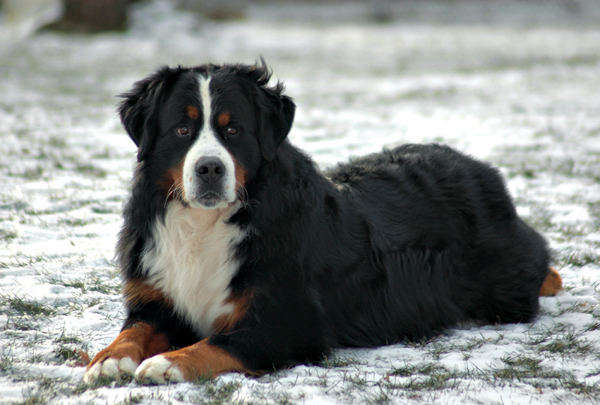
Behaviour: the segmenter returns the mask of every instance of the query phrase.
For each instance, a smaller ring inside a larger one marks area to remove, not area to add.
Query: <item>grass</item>
[[[10,354],[5,353],[6,349],[2,348],[2,354],[0,354],[0,371],[1,373],[5,373],[13,368],[12,367],[12,366],[14,362],[14,357]]]
[[[84,280],[78,279],[73,280],[65,279],[60,275],[54,274],[44,274],[44,281],[50,284],[63,286],[65,287],[79,289],[83,295],[89,292],[95,292],[110,295],[119,295],[121,291],[121,284],[117,274],[113,274],[113,271],[108,271],[103,274],[97,271],[85,274]],[[97,296],[91,300],[98,300]]]
[[[205,391],[206,394],[209,398],[208,404],[214,405],[225,404],[229,403],[235,392],[240,388],[240,383],[230,382],[222,385],[207,384]]]
[[[106,170],[102,169],[91,164],[86,164],[78,163],[75,169],[75,171],[86,176],[92,177],[100,179],[105,178],[108,174]]]
[[[567,389],[579,395],[592,396],[596,398],[600,395],[600,383],[596,382],[592,384],[587,383],[578,381],[574,379],[569,379],[562,382],[562,386]]]
[[[409,364],[399,368],[395,368],[388,374],[391,376],[398,376],[405,377],[412,376],[416,374],[429,375],[434,372],[443,372],[448,371],[443,367],[436,363],[424,363],[415,365]]]
[[[587,331],[593,331],[600,330],[600,323],[596,321],[595,321],[591,323],[586,330]]]
[[[23,317],[22,317],[15,318],[11,318],[7,323],[7,327],[11,327],[13,330],[24,331],[36,330],[39,326],[35,323],[29,321],[31,320],[25,319]]]
[[[70,282],[62,282],[61,284],[66,287],[78,288],[82,290],[82,291],[84,294],[86,290],[85,287],[85,282],[83,281],[74,281]]]
[[[14,405],[42,405],[47,404],[48,399],[46,396],[39,394],[33,394],[22,401],[16,402],[15,401]]]
[[[10,242],[18,237],[18,233],[15,231],[6,230],[2,229],[1,231],[0,229],[0,241],[9,242]]]
[[[240,382],[222,382],[218,380],[210,379],[199,379],[193,383],[194,385],[192,391],[185,394],[181,392],[178,396],[178,400],[186,404],[216,405],[231,404],[232,400],[241,387]]]
[[[345,367],[353,365],[360,365],[361,363],[359,359],[355,357],[351,356],[343,357],[345,356],[337,356],[335,355],[331,357],[323,356],[323,360],[318,364],[322,367],[329,368],[334,368]]]
[[[10,308],[14,313],[21,315],[28,315],[34,317],[55,315],[56,310],[47,306],[48,305],[41,304],[36,301],[26,300],[20,297],[12,297],[6,299],[5,302]]]
[[[443,366],[435,363],[426,363],[415,365],[408,365],[405,367],[394,369],[387,376],[395,376],[406,377],[403,381],[388,384],[388,388],[399,389],[406,391],[425,391],[440,390],[448,388],[456,388],[460,383],[461,373],[449,370]]]
[[[568,337],[556,339],[546,344],[541,345],[536,349],[541,353],[545,353],[556,354],[562,356],[575,355],[584,356],[595,351],[595,347],[593,343],[575,336],[566,336]]]
[[[99,205],[92,207],[92,212],[96,214],[118,214],[120,211],[120,209]]]
[[[584,302],[575,302],[565,305],[561,305],[558,310],[557,315],[562,315],[566,313],[592,313],[594,308],[593,306],[588,303]]]
[[[40,165],[36,165],[36,166],[31,168],[27,168],[26,170],[21,173],[14,173],[13,176],[21,177],[26,180],[32,181],[41,179],[45,172],[45,168]]]
[[[63,219],[58,223],[72,228],[75,227],[82,227],[91,224],[95,223],[96,221],[95,219],[77,218],[65,218],[67,219]]]
[[[83,360],[80,352],[76,349],[74,349],[68,346],[62,345],[58,345],[54,351],[55,356],[59,359],[60,363],[73,362],[80,362]]]
[[[557,264],[562,267],[571,266],[582,267],[591,264],[596,264],[600,262],[600,256],[598,253],[591,251],[577,251],[569,254],[568,256],[560,258]]]
[[[116,405],[132,405],[141,403],[144,399],[144,396],[140,394],[135,395],[131,393],[130,393],[128,397],[125,399],[115,404]]]
[[[36,264],[45,262],[52,258],[44,254],[37,254],[35,255],[21,255],[13,257],[13,262],[0,262],[0,267],[7,268],[18,268],[31,267]]]
[[[560,379],[564,377],[563,373],[557,372],[552,370],[548,370],[541,366],[542,360],[538,358],[525,355],[511,355],[503,358],[502,360],[506,366],[494,370],[490,373],[494,380],[516,380],[520,382],[527,382],[527,380],[536,379]]]
[[[82,343],[82,342],[81,338],[74,336],[67,336],[63,335],[53,341],[56,343],[63,344],[78,344]]]
[[[392,398],[402,395],[412,396],[416,393],[421,397],[432,391],[438,391],[461,390],[463,382],[469,384],[478,380],[490,386],[501,386],[508,383],[512,385],[516,383],[529,385],[537,389],[557,387],[561,387],[576,394],[596,397],[600,395],[600,383],[588,383],[578,380],[569,371],[545,367],[542,365],[543,359],[520,353],[506,356],[502,358],[503,365],[499,367],[491,367],[487,369],[465,370],[449,370],[437,363],[408,364],[402,367],[392,369],[386,378],[379,385],[382,390],[369,399],[368,403],[388,403]]]
[[[82,382],[73,382],[61,378],[43,377],[32,377],[28,378],[24,381],[29,383],[28,391],[24,393],[24,397],[22,401],[13,402],[13,405],[20,404],[45,404],[54,403],[57,398],[71,397],[79,395],[105,387],[123,387],[131,384],[132,378],[128,377],[118,380],[102,377],[93,385],[89,385]],[[140,402],[146,396],[139,394],[130,393],[125,399],[115,404],[135,404]]]
[[[111,295],[120,294],[121,288],[120,283],[115,284],[115,281],[111,279],[108,280],[97,273],[93,273],[86,278],[85,286],[88,291],[96,292],[104,294]]]
[[[380,391],[374,394],[365,397],[365,403],[370,404],[377,405],[386,404],[390,402],[392,398],[390,397],[389,393],[384,390],[385,389],[380,389]]]
[[[562,362],[568,362],[580,358],[600,357],[600,353],[593,342],[584,336],[591,329],[576,330],[568,325],[556,324],[554,328],[537,331],[529,335],[522,341],[532,349],[505,355],[501,358],[502,365],[483,368],[470,368],[451,370],[438,361],[418,363],[407,363],[400,367],[392,368],[380,384],[381,392],[372,395],[367,402],[372,403],[386,403],[398,395],[407,396],[417,394],[420,398],[428,392],[447,391],[461,388],[463,382],[481,381],[490,386],[519,383],[529,385],[542,391],[559,387],[575,394],[600,399],[600,383],[589,383],[578,378],[568,369],[554,366],[555,359],[560,358]],[[455,352],[461,349],[477,349],[489,345],[499,345],[505,340],[504,334],[500,334],[497,339],[474,338],[466,339],[459,346],[447,338],[435,340],[417,348],[429,353],[442,353]]]

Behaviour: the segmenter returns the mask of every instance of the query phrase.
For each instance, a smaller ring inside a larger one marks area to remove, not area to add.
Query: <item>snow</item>
[[[502,404],[597,403],[600,399],[600,263],[600,39],[600,4],[592,0],[507,2],[498,0],[445,2],[409,1],[395,3],[396,18],[388,24],[374,24],[368,17],[368,6],[253,5],[248,19],[217,24],[173,9],[168,1],[137,3],[132,13],[132,29],[126,33],[86,36],[45,33],[11,42],[0,40],[0,369],[0,404],[27,403],[91,404],[118,403],[169,404],[215,402],[321,404],[347,403],[440,404]],[[130,381],[111,382],[97,388],[82,385],[84,368],[76,366],[75,349],[95,353],[110,343],[119,332],[124,317],[118,270],[113,263],[114,246],[136,152],[114,113],[119,94],[162,64],[189,65],[211,62],[252,62],[263,54],[299,107],[290,138],[325,168],[348,158],[406,142],[442,142],[499,167],[521,215],[547,237],[567,290],[560,296],[541,298],[540,318],[530,324],[482,326],[464,323],[431,341],[399,344],[373,349],[343,349],[321,364],[278,371],[256,378],[231,373],[208,382],[146,387]]]

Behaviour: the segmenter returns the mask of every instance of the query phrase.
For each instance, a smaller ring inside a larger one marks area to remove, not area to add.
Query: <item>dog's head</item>
[[[273,87],[267,87],[271,73],[264,63],[257,65],[205,65],[193,68],[162,68],[154,74],[136,83],[131,91],[123,95],[125,99],[120,106],[119,111],[123,125],[138,148],[138,160],[157,182],[158,187],[170,198],[180,198],[182,202],[193,208],[223,208],[235,202],[244,183],[255,176],[261,166],[275,158],[278,149],[289,133],[294,118],[295,106],[290,98],[282,94],[283,86],[279,83]]]

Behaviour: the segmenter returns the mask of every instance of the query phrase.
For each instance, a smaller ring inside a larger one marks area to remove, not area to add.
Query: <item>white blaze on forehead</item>
[[[183,170],[183,183],[186,199],[189,205],[193,208],[224,208],[236,200],[235,188],[236,184],[235,173],[235,165],[231,156],[227,150],[220,142],[211,124],[212,120],[212,99],[210,91],[210,86],[211,78],[198,75],[197,78],[199,82],[200,94],[200,98],[203,113],[201,130],[199,136],[186,155]],[[225,174],[222,180],[223,187],[222,194],[223,200],[215,206],[211,207],[205,207],[198,201],[201,182],[196,173],[196,164],[202,157],[218,157],[223,163],[225,167]]]

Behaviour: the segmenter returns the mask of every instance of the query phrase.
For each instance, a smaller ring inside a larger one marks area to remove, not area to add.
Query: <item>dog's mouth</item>
[[[191,208],[214,209],[225,208],[236,201],[229,201],[225,193],[218,189],[218,187],[207,187],[205,184],[205,187],[199,187],[195,193],[184,195],[184,202]]]
[[[221,194],[211,190],[206,192],[197,198],[197,202],[205,208],[216,208],[222,202],[227,203]]]

